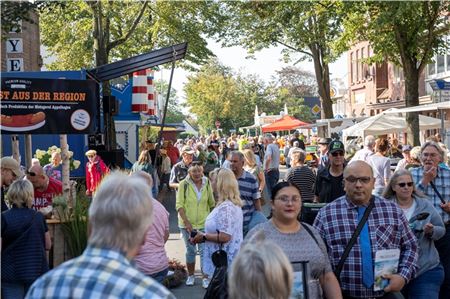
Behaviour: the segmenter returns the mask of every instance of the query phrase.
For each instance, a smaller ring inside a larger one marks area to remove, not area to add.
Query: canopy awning
[[[412,112],[431,111],[435,111],[443,109],[450,109],[450,101],[445,101],[447,102],[441,102],[429,104],[420,105],[416,106],[388,110],[383,112],[384,114],[388,114],[405,113]]]
[[[269,132],[282,131],[293,130],[303,125],[307,125],[308,123],[303,122],[291,116],[287,115],[285,116],[279,120],[278,120],[273,123],[266,125],[262,127],[262,132],[264,133]]]

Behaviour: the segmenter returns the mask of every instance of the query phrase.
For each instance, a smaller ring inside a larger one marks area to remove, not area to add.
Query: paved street
[[[165,188],[159,197],[162,201],[163,204],[170,213],[170,237],[166,244],[166,249],[170,259],[175,258],[184,264],[185,264],[185,247],[178,228],[177,214],[175,210],[175,192],[167,192]],[[201,286],[201,276],[199,258],[197,256],[196,269],[196,285],[189,287],[184,284],[184,283],[178,287],[170,290],[178,299],[192,299],[203,298],[205,291]],[[267,216],[270,212],[270,206],[267,200],[263,210]],[[286,167],[282,166],[280,168],[280,178],[283,179],[286,172]]]

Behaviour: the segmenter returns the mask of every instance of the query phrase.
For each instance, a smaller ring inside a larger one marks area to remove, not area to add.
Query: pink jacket
[[[102,179],[104,175],[108,174],[110,170],[109,169],[98,155],[93,163],[92,161],[92,163],[88,161],[86,164],[86,184],[87,190],[90,194],[94,193]]]

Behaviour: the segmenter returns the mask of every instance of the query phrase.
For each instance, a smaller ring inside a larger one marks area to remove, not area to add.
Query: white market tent
[[[360,136],[363,138],[368,135],[381,135],[395,133],[405,132],[407,128],[406,119],[406,115],[401,113],[394,113],[394,110],[389,110],[389,113],[382,113],[368,118],[342,131],[343,133],[344,141],[346,136]],[[439,119],[421,115],[419,115],[419,122],[420,130],[436,129],[441,128],[441,120]],[[445,127],[449,127],[449,123],[445,123]]]

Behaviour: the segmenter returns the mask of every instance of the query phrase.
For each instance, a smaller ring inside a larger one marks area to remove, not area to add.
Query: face
[[[327,144],[319,144],[319,150],[321,153],[325,153],[326,152],[328,148]]]
[[[52,164],[58,166],[61,162],[61,156],[58,154],[56,154],[52,156]]]
[[[403,157],[407,160],[410,160],[411,158],[410,151],[404,151],[406,152],[402,152]]]
[[[441,161],[441,157],[438,150],[433,146],[427,146],[423,151],[421,154],[422,165],[423,165],[425,170],[428,170],[433,167],[437,167],[438,165]]]
[[[16,177],[12,170],[10,169],[5,168],[1,168],[2,184],[2,185],[7,186],[9,186],[13,183],[16,178]]]
[[[89,162],[91,162],[95,161],[96,155],[94,154],[86,156],[88,157]]]
[[[182,156],[183,160],[186,165],[190,165],[192,163],[193,159],[193,154],[183,153]]]
[[[292,186],[288,186],[279,190],[275,196],[272,202],[273,215],[277,220],[289,222],[290,221],[297,221],[297,217],[301,210],[302,203],[300,194],[298,189]]]
[[[330,165],[339,166],[343,165],[345,160],[344,157],[344,152],[342,151],[336,151],[332,153],[328,153],[329,161],[330,161]]]
[[[412,197],[413,189],[413,185],[414,183],[410,175],[402,175],[397,178],[395,183],[392,187],[393,191],[394,191],[397,198],[400,199],[411,199]]]
[[[189,171],[190,178],[196,183],[200,182],[202,179],[203,175],[203,171],[202,167],[197,167],[190,170]]]
[[[44,175],[40,174],[38,174],[32,170],[31,169],[28,173],[27,171],[26,177],[32,184],[34,188],[38,189],[44,187],[45,185],[45,179]]]
[[[236,174],[240,173],[240,172],[243,168],[244,164],[244,160],[241,160],[238,155],[232,155],[231,158],[230,162],[231,164],[231,170]]]
[[[347,166],[344,177],[344,188],[346,192],[347,196],[354,204],[358,205],[365,204],[369,202],[374,185],[375,181],[372,174],[370,167],[368,164],[362,162],[356,161]]]

